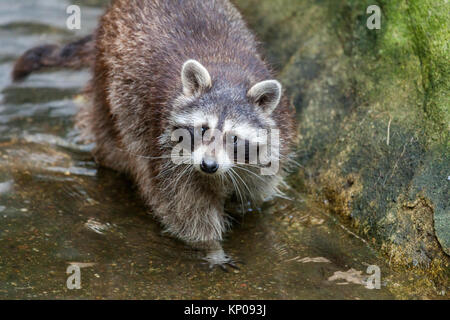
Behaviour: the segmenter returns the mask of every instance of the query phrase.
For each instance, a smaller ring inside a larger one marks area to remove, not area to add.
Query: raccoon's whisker
[[[162,166],[162,169],[160,173],[159,172],[159,176],[164,176],[183,166],[188,164],[186,163],[178,163],[180,164],[170,165],[168,164],[164,166]]]
[[[178,179],[182,176],[182,172],[179,172],[176,177],[175,179],[174,179],[163,188],[163,190],[169,190],[173,187],[171,186],[175,187],[177,185]]]
[[[302,167],[303,169],[304,166],[300,164],[300,163],[288,156],[286,156],[281,154],[277,155],[281,158],[282,158],[294,164],[299,167]]]
[[[230,169],[235,175],[236,176],[237,176],[246,188],[248,191],[250,196],[252,193],[249,188],[245,182],[242,178],[234,169],[230,168]]]
[[[261,177],[254,172],[241,166],[237,166],[236,168],[243,170],[253,175],[259,179],[263,182],[266,183],[266,181]],[[255,168],[257,168],[256,166]]]
[[[187,178],[185,180],[183,188],[189,187],[188,186],[188,184],[194,172],[194,167],[192,166],[187,167],[189,168],[188,172],[187,173]]]
[[[169,166],[165,165],[167,166],[162,166],[162,170],[160,171],[156,177],[159,178],[163,177],[172,171],[177,167],[178,167],[178,165],[176,166]]]
[[[261,166],[261,165],[246,163],[238,163],[237,166],[242,166],[254,168],[259,169],[263,168]]]
[[[190,163],[190,158],[188,161],[188,159],[184,162],[180,162],[182,163],[175,164],[172,162],[166,162],[162,167],[162,169],[157,176],[158,177],[162,177],[179,168],[180,166],[188,164],[187,165],[191,164]]]
[[[244,202],[243,197],[237,182],[233,175],[233,171],[230,170],[226,172],[230,174],[229,175],[231,179],[235,189],[238,194],[241,201],[241,205],[242,213],[243,215],[245,213],[244,206]]]
[[[277,192],[274,195],[278,197],[283,199],[292,201],[293,199],[289,197],[283,192],[277,188],[275,188],[273,189]]]
[[[236,171],[236,173],[239,177],[246,187],[248,191],[248,195],[250,198],[250,200],[254,201],[256,200],[255,195],[255,191],[259,189],[260,188],[256,182],[252,181],[251,185],[249,181],[246,182],[246,179],[243,179]],[[236,169],[241,169],[252,174],[253,175],[263,182],[265,186],[267,183],[268,182],[254,172],[245,168],[236,166]],[[252,190],[250,190],[249,186],[252,187]]]
[[[226,174],[222,174],[220,175],[221,179],[220,177],[222,184],[222,186],[225,186],[223,187],[227,186],[228,182]]]
[[[238,188],[235,180],[230,171],[227,171],[228,174],[233,185],[233,187],[237,195],[238,195],[241,202],[241,210],[243,207],[243,202],[242,195],[240,193],[239,188]]]
[[[165,163],[161,166],[161,170],[156,177],[158,178],[162,178],[167,175],[172,173],[175,170],[179,169],[181,166],[186,165],[190,166],[191,162],[191,159],[189,158],[185,158],[182,162],[178,163],[175,163],[171,161],[169,161]],[[164,190],[168,189],[167,188],[167,184],[165,188],[164,186]]]
[[[221,185],[224,186],[223,174],[219,174],[219,177]]]
[[[170,154],[168,154],[156,157],[152,157],[138,154],[119,148],[117,148],[117,149],[127,153],[134,156],[145,159],[153,160],[164,159],[178,160],[183,159],[181,160],[188,159],[192,159],[188,156],[177,156]]]
[[[188,170],[192,168],[192,166],[187,166],[182,170],[181,170],[173,181],[167,185],[165,189],[168,189],[170,187],[175,187],[177,186],[179,181],[184,175]]]

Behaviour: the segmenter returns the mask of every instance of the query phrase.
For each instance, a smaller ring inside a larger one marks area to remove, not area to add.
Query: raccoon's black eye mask
[[[249,163],[250,157],[250,141],[242,138],[235,134],[231,133],[224,137],[224,146],[226,146],[227,141],[233,144],[231,150],[233,154],[229,154],[234,160],[236,163],[238,160],[238,153],[240,148],[245,148],[244,155],[245,163]],[[190,126],[180,126],[174,127],[174,131],[179,129],[183,129],[189,132],[191,138],[190,141],[185,142],[190,144],[191,151],[194,151],[195,143],[195,134],[201,134],[202,138],[209,129],[208,125],[196,126],[198,127]],[[179,136],[178,143],[183,143],[183,136]],[[257,152],[259,152],[259,145],[257,145]]]
[[[194,139],[195,134],[201,134],[202,138],[203,137],[206,131],[210,129],[209,128],[207,125],[203,125],[200,127],[201,126],[196,127],[192,126],[177,126],[173,128],[173,132],[174,131],[181,129],[186,130],[190,133],[192,139]],[[179,142],[181,142],[183,137],[180,137]]]

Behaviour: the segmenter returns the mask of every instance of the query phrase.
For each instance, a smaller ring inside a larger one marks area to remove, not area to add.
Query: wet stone
[[[97,166],[90,155],[88,147],[79,144],[78,132],[73,128],[73,116],[76,112],[76,94],[90,78],[86,72],[53,71],[35,75],[21,84],[12,84],[8,76],[15,58],[24,50],[44,40],[51,42],[66,42],[82,35],[64,30],[65,16],[59,0],[45,0],[45,16],[28,0],[17,0],[18,12],[10,13],[6,2],[0,2],[0,161],[0,298],[144,299],[324,299],[438,298],[447,296],[448,289],[405,269],[398,270],[381,254],[367,237],[362,237],[350,226],[328,210],[336,202],[332,197],[326,206],[307,191],[305,179],[295,175],[287,192],[293,200],[277,199],[237,220],[224,242],[225,252],[244,262],[239,271],[224,273],[220,270],[210,270],[201,263],[198,253],[176,240],[162,235],[160,227],[130,186],[130,181],[115,172]],[[313,89],[306,83],[319,79],[330,94],[315,104],[327,110],[320,102],[343,103],[344,107],[333,115],[345,117],[355,105],[351,92],[341,92],[339,79],[328,77],[323,70],[333,66],[342,72],[336,57],[319,54],[323,47],[334,48],[333,44],[320,42],[328,35],[310,28],[325,20],[328,1],[287,1],[274,1],[237,1],[250,23],[262,37],[271,60],[276,62],[298,108],[307,108]],[[82,32],[88,33],[92,31],[106,1],[82,0],[84,25]],[[380,289],[367,289],[370,277],[369,266],[376,266],[381,270]],[[345,178],[344,186],[356,194],[359,189],[360,176]],[[309,129],[323,110],[319,109],[301,119]],[[80,273],[80,289],[68,286],[68,280],[78,269]],[[305,141],[319,141],[315,134],[301,131]],[[314,159],[314,152],[321,148],[306,150],[304,157]],[[297,78],[292,66],[305,73],[305,78]],[[416,206],[427,212],[426,202],[419,201]],[[390,140],[395,144],[400,132]],[[312,38],[308,48],[302,44]],[[394,121],[391,128],[401,130]],[[323,131],[331,137],[332,129]],[[346,162],[345,166],[350,170],[352,163]],[[285,28],[275,28],[280,24],[285,24]],[[250,5],[256,9],[250,14]]]

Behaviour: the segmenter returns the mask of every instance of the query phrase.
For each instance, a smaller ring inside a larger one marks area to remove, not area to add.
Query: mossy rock
[[[236,0],[235,2],[265,46],[267,58],[278,70],[287,92],[298,111],[300,143],[298,149],[298,157],[303,167],[298,171],[302,181],[301,188],[317,195],[319,200],[324,202],[329,210],[348,218],[361,234],[384,250],[393,262],[423,266],[448,265],[450,250],[450,211],[449,204],[450,146],[449,142],[450,106],[450,69],[449,30],[450,2],[443,0],[336,1],[290,0]],[[370,15],[366,13],[367,6],[375,4],[381,8],[381,29],[368,30],[366,22]]]

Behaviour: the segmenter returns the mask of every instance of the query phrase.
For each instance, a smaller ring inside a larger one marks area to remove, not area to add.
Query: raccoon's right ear
[[[182,68],[181,77],[183,88],[183,93],[187,96],[191,96],[202,93],[207,89],[211,87],[212,83],[210,75],[207,69],[201,64],[195,60],[189,60],[184,63]]]
[[[271,114],[279,104],[281,99],[282,89],[282,85],[276,80],[266,80],[268,81],[263,81],[256,84],[248,91],[247,95],[251,99],[253,103],[261,107],[267,114]]]

